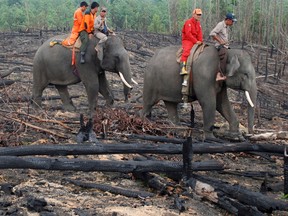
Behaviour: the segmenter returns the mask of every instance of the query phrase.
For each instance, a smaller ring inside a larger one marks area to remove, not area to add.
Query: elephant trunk
[[[118,73],[124,85],[124,87],[126,87],[130,89],[132,89],[132,84],[133,80],[131,74],[131,69],[130,65],[129,56],[126,50],[123,50],[123,52],[120,59],[120,65],[119,63],[117,70],[118,68]]]
[[[132,79],[131,73],[131,69],[129,59],[128,53],[125,51],[121,57],[120,64],[118,68],[118,73],[124,85],[124,92],[125,100],[127,103],[129,96],[130,98],[130,94],[132,87],[133,89],[133,83],[137,84],[137,82],[136,81]]]
[[[249,103],[248,106],[248,131],[249,133],[253,133],[254,120],[255,112],[255,107],[256,103],[257,93],[256,83],[254,83],[252,87],[249,91],[250,92],[246,91],[245,90],[245,94]],[[250,97],[250,103],[249,100],[249,95]],[[248,98],[247,96],[248,94]]]

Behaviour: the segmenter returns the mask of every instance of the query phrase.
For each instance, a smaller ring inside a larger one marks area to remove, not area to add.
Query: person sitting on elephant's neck
[[[97,50],[97,55],[99,60],[102,61],[103,57],[103,45],[108,38],[109,33],[110,34],[114,34],[114,32],[108,28],[107,23],[106,15],[107,13],[107,8],[105,7],[101,7],[100,13],[96,18],[94,24],[94,28],[95,30],[94,35],[100,40],[95,48],[96,52]]]
[[[92,2],[92,3],[89,10],[86,10],[85,14],[80,27],[80,33],[81,45],[80,50],[81,58],[80,63],[83,64],[85,63],[85,54],[88,44],[89,39],[93,36],[94,28],[94,22],[99,5],[97,2]]]
[[[220,64],[220,71],[218,71],[216,77],[216,81],[224,80],[226,79],[225,72],[227,57],[227,49],[229,49],[229,26],[232,26],[237,20],[234,14],[232,13],[227,13],[225,19],[218,23],[213,30],[209,34],[215,42],[215,46],[219,52]]]
[[[200,21],[202,14],[202,10],[197,8],[193,10],[192,16],[190,19],[186,20],[182,29],[182,44],[183,52],[181,58],[181,68],[180,75],[186,75],[187,73],[186,66],[186,62],[190,53],[191,50],[194,44],[198,44],[199,45],[203,43],[203,36]]]
[[[79,31],[81,26],[82,21],[84,17],[84,13],[86,10],[88,6],[87,2],[86,1],[82,1],[80,4],[80,6],[74,13],[73,19],[74,17],[73,25],[70,36],[63,41],[62,42],[61,44],[66,46],[70,46],[74,44],[75,44],[76,41],[79,35]]]

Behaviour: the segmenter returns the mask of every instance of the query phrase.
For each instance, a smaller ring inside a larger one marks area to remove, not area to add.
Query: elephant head
[[[257,93],[256,77],[254,68],[252,64],[251,59],[249,55],[246,51],[240,50],[236,50],[232,49],[228,50],[228,54],[226,70],[226,76],[227,78],[225,82],[228,87],[237,90],[243,90],[247,99],[248,103],[248,129],[249,133],[253,133],[254,118]]]
[[[121,39],[113,35],[111,35],[105,43],[103,48],[104,52],[103,59],[101,63],[101,66],[104,70],[118,73],[122,81],[124,86],[124,90],[125,100],[126,102],[128,100],[128,96],[132,87],[133,83],[137,85],[138,84],[131,76],[131,71],[129,59],[129,55],[125,48]]]

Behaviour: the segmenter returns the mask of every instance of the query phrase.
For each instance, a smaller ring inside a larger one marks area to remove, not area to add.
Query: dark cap
[[[80,4],[80,7],[84,7],[82,6],[88,7],[88,5],[86,1],[82,1]]]
[[[236,20],[234,13],[227,13],[226,15],[226,19],[232,20],[233,22],[237,22],[237,18]]]
[[[97,2],[92,2],[91,7],[91,9],[93,9],[100,6],[99,5]]]

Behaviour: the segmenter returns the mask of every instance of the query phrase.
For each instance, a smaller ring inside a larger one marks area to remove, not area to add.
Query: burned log
[[[29,96],[20,96],[18,97],[13,97],[9,98],[9,102],[12,103],[28,102],[31,101],[31,97]],[[59,100],[61,99],[60,96],[49,96],[47,97],[42,97],[42,101],[49,100]],[[71,100],[73,98],[77,98],[81,97],[76,95],[74,96],[70,96]],[[0,103],[5,103],[2,101],[0,101]],[[0,85],[1,87],[1,82]]]
[[[94,188],[102,191],[107,192],[114,194],[119,194],[127,197],[140,198],[146,198],[155,196],[155,194],[144,191],[130,190],[119,187],[112,186],[110,185],[100,184],[85,182],[77,180],[69,179],[63,179],[66,181],[75,185],[85,188]]]
[[[162,142],[171,143],[180,144],[184,142],[186,140],[184,139],[177,139],[169,138],[162,136],[157,136],[145,135],[133,134],[129,136],[129,138],[134,139],[139,139],[153,141],[158,142]]]
[[[112,161],[90,160],[73,159],[53,158],[47,158],[33,157],[21,158],[13,156],[0,156],[0,169],[31,169],[54,170],[60,170],[81,171],[88,172],[92,171],[115,172],[131,173],[132,172],[182,172],[183,167],[181,162],[155,161],[150,161],[148,160],[143,162],[137,161]],[[224,170],[224,165],[217,161],[211,161],[194,162],[192,166],[193,171]]]
[[[193,188],[197,188],[198,192],[205,191],[205,187],[203,185],[203,181],[205,186],[208,185],[208,188],[210,188],[206,196],[211,198],[208,199],[213,201],[218,204],[219,197],[222,197],[224,192],[224,195],[236,200],[244,205],[253,206],[257,207],[259,211],[267,213],[271,213],[275,210],[288,211],[288,202],[283,201],[274,199],[271,197],[262,194],[258,192],[254,192],[247,189],[242,186],[238,185],[231,185],[225,182],[207,177],[197,175],[193,174],[192,178],[186,183]]]
[[[0,78],[3,78],[10,75],[12,72],[19,71],[20,69],[20,67],[16,67],[18,66],[11,68],[9,70],[2,72],[4,71],[0,71]]]
[[[76,155],[109,154],[121,154],[136,153],[143,154],[147,153],[154,154],[182,154],[182,145],[178,144],[156,144],[124,143],[116,143],[106,144],[99,143],[95,144],[90,144],[80,145],[74,144],[52,145],[54,144],[46,145],[20,146],[18,147],[0,147],[0,156],[16,156],[39,155],[49,155],[53,156],[60,155]],[[248,152],[252,151],[257,152],[266,152],[283,155],[284,149],[284,145],[266,144],[237,143],[223,143],[219,144],[211,143],[193,143],[193,154],[214,153],[241,152]]]
[[[12,85],[15,81],[12,80],[0,79],[0,88],[3,87],[7,86]]]
[[[92,144],[78,145],[79,144],[55,145],[37,145],[29,146],[7,147],[0,147],[0,156],[16,156],[39,155],[48,155],[52,156],[67,155],[82,155],[105,154],[122,154],[135,153],[170,154],[182,154],[182,145],[174,145],[169,144],[165,145],[153,144],[119,144],[121,143],[113,144],[105,144],[97,143],[96,145]]]

